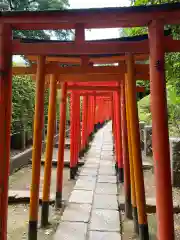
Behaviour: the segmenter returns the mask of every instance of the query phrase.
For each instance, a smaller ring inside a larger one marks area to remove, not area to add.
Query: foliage
[[[179,135],[180,135],[180,125],[179,127],[180,121],[180,95],[177,94],[177,90],[175,86],[169,85],[167,89],[167,95],[168,107],[169,123],[171,132],[170,133],[174,135],[172,136]]]
[[[168,111],[168,115],[169,125],[170,135],[175,136],[179,136],[180,134],[180,96],[177,92],[177,90],[174,86],[170,85],[168,85],[167,90],[167,97]],[[139,119],[147,124],[151,124],[152,120],[150,106],[150,94],[139,101],[138,104]]]
[[[67,100],[67,105],[66,118],[67,121],[70,121],[70,117],[71,103],[71,98],[69,94],[68,93]]]
[[[68,0],[5,0],[5,1],[8,5],[10,10],[13,11],[36,11],[55,10],[60,10],[65,8],[69,6]],[[16,37],[22,38],[24,37],[28,38],[45,39],[49,40],[51,35],[55,35],[57,39],[67,39],[67,38],[69,31],[62,30],[52,31],[46,31],[40,30],[36,31],[32,30],[31,31],[25,30],[23,31],[15,30],[13,35]]]
[[[146,124],[150,124],[151,123],[151,119],[150,104],[150,95],[149,95],[145,97],[138,102],[138,109],[139,117],[140,121],[142,121],[146,123]]]
[[[27,119],[27,127],[31,127],[32,129],[32,121],[34,113],[35,99],[35,85],[30,76],[14,76],[12,82],[12,132],[13,132],[17,130],[17,122],[21,121],[23,117]]]
[[[13,93],[12,106],[12,132],[17,131],[17,122],[21,121],[22,117],[28,119],[28,125],[32,130],[32,125],[34,113],[35,101],[35,85],[33,81],[30,76],[14,76],[13,79],[13,84],[12,89]],[[56,10],[60,10],[65,8],[69,6],[68,0],[4,0],[4,2],[8,4],[10,11],[35,11]],[[44,39],[49,40],[52,35],[58,39],[64,40],[69,37],[69,32],[64,30],[52,31],[50,30],[46,31],[42,31],[14,30],[13,35],[14,38],[23,38],[40,39]],[[47,120],[49,95],[49,89],[45,90],[44,106],[45,124],[47,124]],[[59,116],[59,103],[57,99],[57,116]]]
[[[27,76],[23,75],[25,76],[14,76],[12,82],[12,122],[11,126],[12,130],[13,133],[18,131],[19,129],[19,122],[21,122],[27,130],[32,131],[33,125],[33,119],[35,107],[35,96],[36,88],[35,83],[28,74]],[[44,95],[44,113],[45,123],[44,121],[45,126],[47,125],[48,121],[48,113],[49,93],[49,89],[46,89]],[[57,95],[56,114],[58,120],[59,118],[59,114],[60,102],[58,97]]]
[[[180,53],[168,53],[165,57],[166,76],[167,88],[168,113],[170,131],[170,135],[180,135],[180,129],[179,125],[180,121]],[[145,121],[148,125],[151,121],[150,107],[149,100],[149,96],[148,96],[139,101],[138,105],[139,111],[139,116],[141,121]],[[131,5],[134,6],[145,5],[180,2],[178,0],[131,0]],[[121,31],[122,36],[134,36],[148,33],[147,32],[147,28],[143,27],[138,27],[136,28],[126,28]],[[174,39],[180,39],[180,25],[173,26],[166,25],[165,28],[167,30],[171,30],[171,34]],[[149,94],[149,83],[142,81],[138,81],[138,85],[146,85],[146,94]]]

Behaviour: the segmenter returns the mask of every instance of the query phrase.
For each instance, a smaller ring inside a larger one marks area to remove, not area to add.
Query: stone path
[[[111,239],[116,240],[121,240],[120,231],[120,221],[118,208],[117,189],[116,179],[113,160],[112,144],[111,123],[108,123],[103,129],[99,130],[86,157],[86,162],[80,173],[77,181],[69,199],[68,205],[63,213],[62,220],[54,236],[54,240],[107,240]]]

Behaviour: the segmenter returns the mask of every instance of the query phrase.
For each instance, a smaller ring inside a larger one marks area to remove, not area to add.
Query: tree
[[[35,101],[35,84],[32,80],[30,76],[15,76],[13,77],[12,86],[12,132],[16,132],[17,131],[16,126],[17,126],[17,122],[21,121],[23,117],[26,118],[27,116],[26,123],[27,127],[33,128],[32,127],[32,121],[34,113]]]
[[[179,134],[180,134],[180,130],[179,126],[180,120],[180,69],[180,53],[167,53],[165,56],[166,77],[167,85],[167,94],[168,106],[168,110],[170,129],[170,134],[174,134],[175,132]],[[172,3],[179,2],[179,0],[131,0],[131,5],[133,6],[146,5],[157,4],[168,3]],[[146,33],[147,33],[147,28],[143,27],[139,27],[137,28],[131,28],[123,29],[120,33],[124,36],[131,36],[140,35]],[[140,116],[143,116],[144,119],[146,116],[149,122],[149,116],[151,115],[145,114],[150,110],[148,100],[149,102],[149,96],[148,96],[143,100],[141,100],[139,105],[140,109]],[[172,35],[173,39],[180,39],[180,27],[179,25],[173,26],[175,25],[166,25],[164,30],[170,30]],[[144,84],[140,80],[139,85]],[[149,84],[145,86],[149,89]]]
[[[56,10],[61,10],[67,8],[69,5],[68,0],[4,0],[4,1],[8,6],[11,12],[12,11],[37,11]],[[45,39],[49,40],[52,33],[59,39],[66,40],[69,34],[69,31],[62,30],[54,31],[39,31],[41,30],[36,31],[32,30],[33,31],[23,31],[15,30],[12,35],[16,38],[28,38]]]

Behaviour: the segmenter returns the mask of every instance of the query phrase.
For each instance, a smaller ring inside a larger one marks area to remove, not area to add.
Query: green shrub
[[[138,102],[138,106],[139,120],[145,122],[146,124],[150,124],[151,123],[151,119],[150,104],[150,97],[149,95],[143,98]]]
[[[180,134],[180,125],[179,127],[180,121],[180,96],[177,91],[177,89],[176,87],[169,84],[167,86],[167,96],[168,112],[169,130],[169,134],[172,136],[179,136]],[[150,108],[150,95],[149,95],[145,97],[138,102],[138,107],[139,119],[140,121],[144,121],[147,124],[151,124],[152,120],[152,118]]]

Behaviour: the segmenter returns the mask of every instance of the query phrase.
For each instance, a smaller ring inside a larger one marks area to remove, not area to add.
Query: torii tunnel
[[[153,155],[155,168],[156,186],[156,206],[158,229],[157,236],[159,240],[174,240],[174,229],[169,144],[167,109],[165,71],[164,60],[166,52],[180,52],[180,41],[172,39],[171,35],[164,30],[164,25],[180,24],[180,3],[151,6],[114,8],[32,12],[0,12],[0,19],[0,240],[7,240],[8,179],[9,178],[10,146],[11,107],[12,99],[12,75],[28,74],[35,75],[36,87],[32,166],[32,180],[29,219],[29,240],[36,240],[37,238],[40,174],[44,100],[44,89],[50,86],[50,94],[48,118],[48,125],[44,179],[41,225],[45,227],[48,223],[48,215],[52,158],[56,95],[57,89],[61,88],[61,104],[57,173],[56,196],[56,208],[62,208],[63,167],[64,159],[65,125],[66,117],[66,97],[70,93],[71,103],[71,115],[70,178],[74,179],[78,169],[78,157],[84,154],[89,138],[97,126],[111,119],[113,124],[114,146],[116,161],[115,167],[119,181],[124,184],[125,192],[125,217],[134,219],[135,230],[139,235],[140,239],[149,239],[148,226],[140,144],[139,122],[137,109],[136,92],[145,90],[136,86],[136,80],[150,80],[151,107],[152,115],[153,139]],[[148,27],[148,35],[117,39],[90,41],[85,41],[85,29],[104,28],[139,27]],[[46,41],[26,39],[12,39],[12,30],[47,30],[75,29],[75,41]],[[12,55],[24,55],[33,63],[28,67],[12,67]],[[83,99],[82,108],[82,128],[80,124],[80,99]],[[139,62],[149,60],[149,64],[140,64]]]

